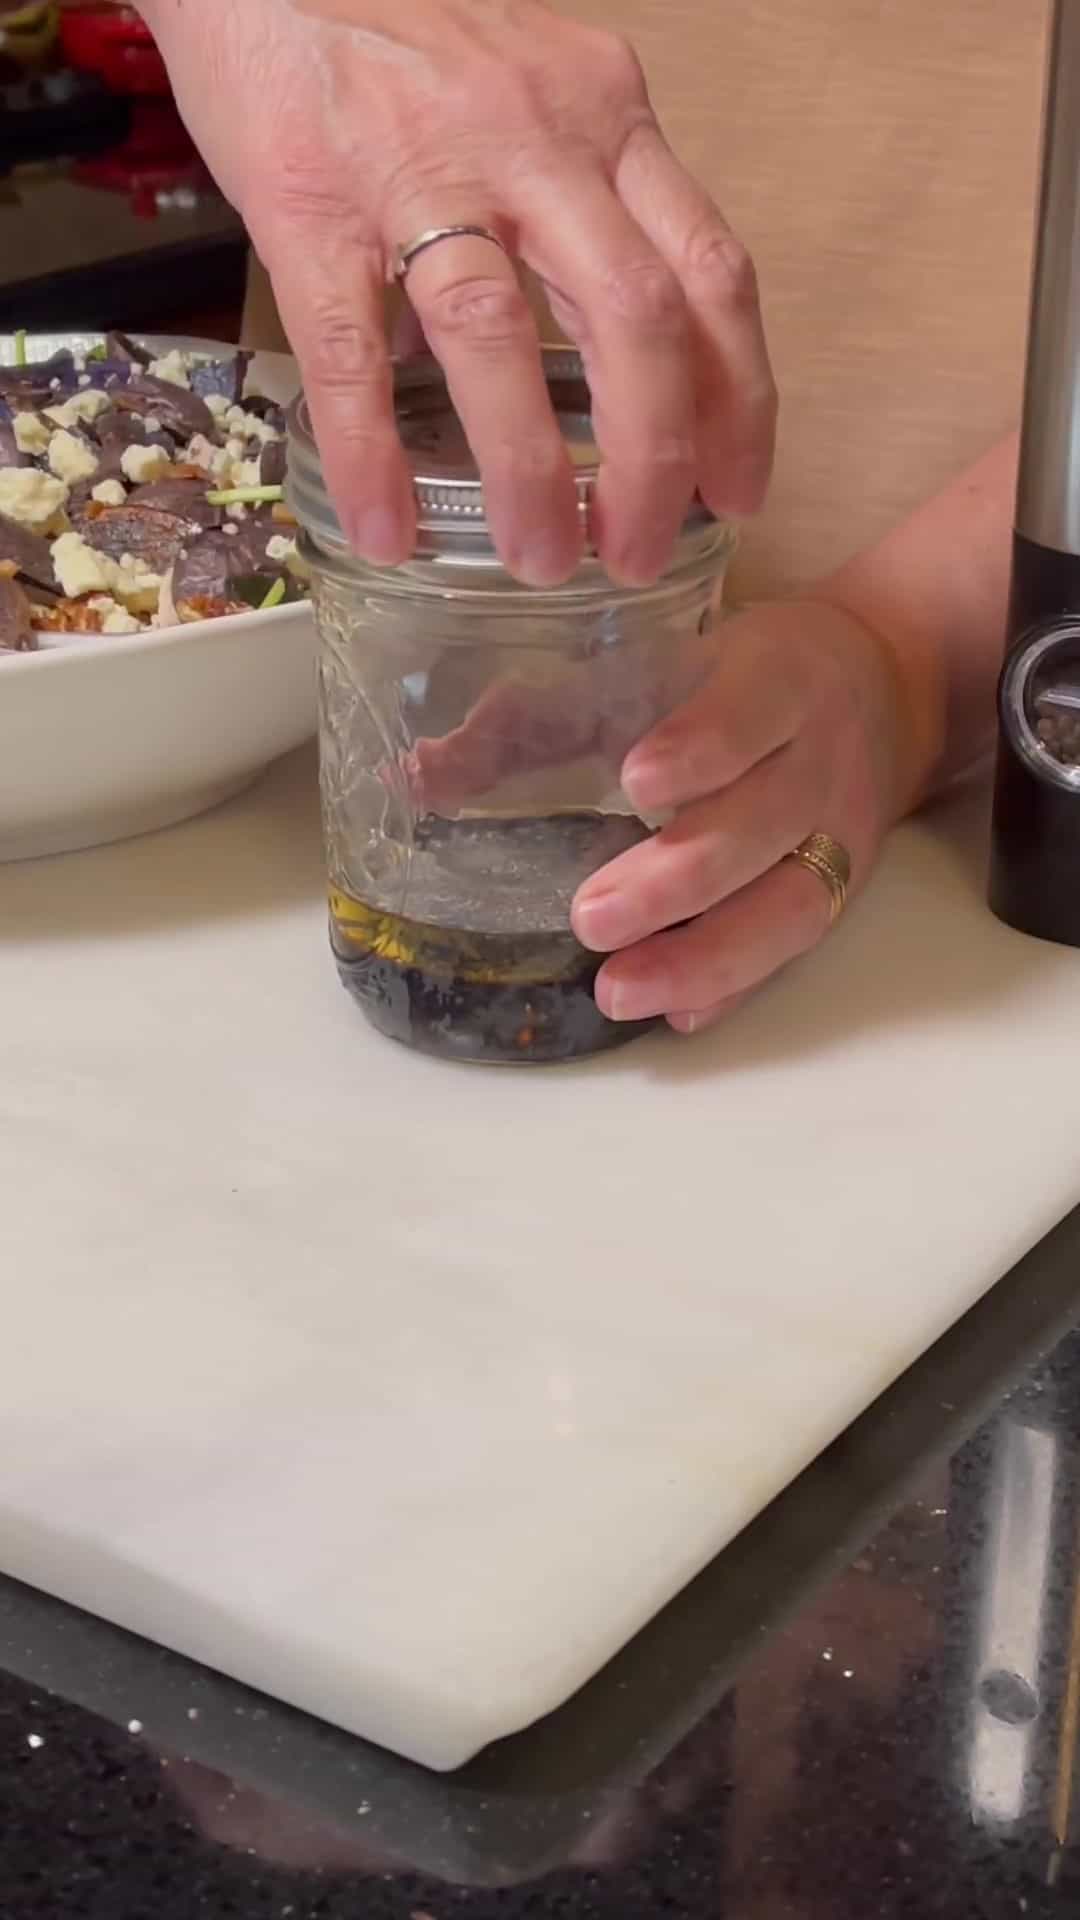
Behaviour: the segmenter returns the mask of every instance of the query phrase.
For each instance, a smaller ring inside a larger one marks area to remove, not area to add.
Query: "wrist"
[[[885,763],[882,799],[885,827],[894,825],[929,799],[940,783],[944,771],[947,728],[947,682],[943,663],[931,640],[915,631],[894,631],[874,617],[839,576],[824,585],[819,594],[806,596],[832,616],[845,652],[862,660],[868,672],[868,722],[878,734]]]

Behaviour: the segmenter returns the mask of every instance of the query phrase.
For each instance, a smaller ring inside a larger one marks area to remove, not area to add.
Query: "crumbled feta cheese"
[[[234,461],[232,466],[231,483],[234,488],[257,488],[261,483],[261,475],[260,460],[255,459]]]
[[[242,437],[230,436],[225,443],[225,451],[230,461],[234,463],[245,459],[247,451],[247,442]]]
[[[96,502],[108,506],[120,506],[125,503],[127,496],[126,490],[120,480],[113,478],[101,482],[92,489],[92,499]]]
[[[154,377],[185,388],[190,387],[189,369],[192,363],[191,357],[175,349],[160,358],[151,362],[148,372]]]
[[[78,386],[82,389],[89,388],[92,384],[92,376],[84,372],[78,375]]]
[[[48,453],[48,464],[54,476],[70,485],[90,478],[98,471],[99,461],[93,450],[66,429],[58,429],[50,438]]]
[[[234,405],[229,408],[225,418],[225,423],[230,433],[247,441],[255,438],[263,445],[283,438],[279,430],[269,425],[257,415],[247,412],[243,407]]]
[[[124,474],[134,485],[144,484],[161,478],[170,464],[168,455],[159,447],[149,447],[133,444],[125,449],[121,458],[121,466]]]
[[[180,624],[174,601],[172,588],[174,568],[170,567],[162,579],[159,592],[157,613],[153,618],[153,625],[161,627],[168,627]]]
[[[87,605],[102,616],[101,631],[107,634],[123,634],[141,631],[141,622],[121,605],[109,594],[91,596]]]
[[[229,464],[229,456],[224,448],[217,447],[203,434],[195,434],[184,451],[183,460],[187,463],[198,467],[209,474],[216,476],[223,476]]]
[[[113,403],[109,394],[92,386],[83,391],[78,392],[63,403],[45,409],[46,416],[55,426],[65,429],[70,429],[80,424],[92,422],[103,412],[110,408]]]
[[[148,562],[141,557],[137,557],[128,552],[120,557],[119,564],[122,569],[137,579],[144,578],[158,578]]]
[[[144,423],[146,430],[149,434],[160,434],[162,430],[162,421],[155,415],[149,414],[144,417]]]
[[[65,598],[75,599],[93,593],[108,593],[111,586],[109,571],[113,564],[108,557],[89,547],[79,534],[73,532],[62,535],[52,543],[51,551],[55,573]]]
[[[138,618],[122,607],[117,606],[116,611],[107,615],[103,621],[101,630],[105,634],[127,634],[141,631],[141,623]]]
[[[86,360],[85,356],[77,354],[73,356],[73,363],[76,372],[81,374],[85,369],[86,365]]]
[[[153,613],[157,607],[162,578],[143,561],[136,561],[126,555],[118,562],[91,547],[79,534],[73,532],[62,535],[52,543],[51,552],[57,578],[66,597],[79,598],[89,594],[108,594],[130,612]]]
[[[16,445],[21,453],[35,457],[47,452],[52,430],[50,426],[37,415],[30,412],[19,412],[14,415],[12,424]]]
[[[2,468],[0,472],[0,512],[35,531],[41,531],[66,504],[69,490],[63,481],[36,468]]]
[[[296,542],[276,533],[269,540],[265,549],[267,558],[276,563],[289,562],[296,553]]]
[[[112,581],[112,591],[129,611],[152,615],[158,608],[162,576],[152,571],[145,562],[139,562],[133,570],[121,566],[117,568]]]
[[[217,393],[211,393],[205,396],[205,403],[216,421],[223,421],[230,411],[231,404],[224,395]]]
[[[225,535],[232,536],[238,535],[240,530],[238,524],[233,520],[227,520],[222,527],[222,531]]]

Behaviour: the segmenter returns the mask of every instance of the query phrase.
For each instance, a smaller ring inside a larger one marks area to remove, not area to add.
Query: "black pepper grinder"
[[[1080,0],[1053,0],[1044,119],[1041,180],[1025,388],[1006,656],[998,693],[999,736],[991,858],[990,905],[999,918],[1029,935],[1080,947]]]

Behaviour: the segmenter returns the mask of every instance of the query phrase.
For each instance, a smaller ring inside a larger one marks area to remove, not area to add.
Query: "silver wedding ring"
[[[399,282],[405,280],[412,265],[421,254],[444,241],[463,238],[475,238],[487,241],[499,248],[506,255],[508,250],[498,234],[485,226],[474,224],[460,224],[425,230],[408,244],[397,249],[394,258],[394,276]]]

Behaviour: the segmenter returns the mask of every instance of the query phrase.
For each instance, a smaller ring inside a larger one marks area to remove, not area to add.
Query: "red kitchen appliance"
[[[106,0],[67,0],[60,17],[60,41],[65,59],[74,69],[94,73],[115,93],[145,97],[168,97],[171,93],[167,70],[149,30],[134,8],[125,4],[108,4]]]
[[[215,190],[176,109],[165,64],[147,26],[133,6],[102,0],[67,0],[61,13],[60,40],[64,58],[73,69],[95,75],[110,92],[131,99],[131,117],[127,138],[120,145],[74,164],[73,176],[83,184],[128,196],[135,211],[152,220],[164,205],[194,206],[202,196]]]

